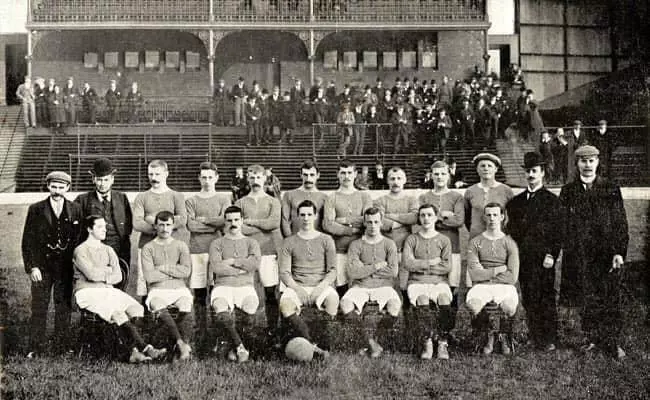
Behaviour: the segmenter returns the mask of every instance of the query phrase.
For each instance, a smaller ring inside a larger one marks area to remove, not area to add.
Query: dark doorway
[[[498,76],[502,77],[506,76],[508,72],[510,69],[510,60],[511,52],[510,45],[504,45],[500,46],[500,61],[501,69]]]
[[[24,78],[27,73],[27,63],[25,59],[26,54],[26,50],[25,46],[16,44],[10,44],[5,46],[6,86],[6,101],[8,105],[20,103],[16,97],[16,91],[18,87],[24,80]]]

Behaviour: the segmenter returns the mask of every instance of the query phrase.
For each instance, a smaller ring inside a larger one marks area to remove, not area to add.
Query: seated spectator
[[[361,174],[358,174],[356,178],[355,177],[354,186],[359,190],[369,190],[370,188],[371,182],[371,178],[369,175],[369,170],[368,166],[364,166],[363,165]]]
[[[463,180],[463,175],[461,171],[457,167],[457,162],[451,156],[448,160],[449,170],[450,179],[449,180],[450,186],[456,188],[461,188],[467,185]]]
[[[388,190],[388,185],[383,166],[380,162],[376,162],[375,169],[373,172],[372,181],[372,190]]]
[[[232,199],[233,203],[239,199],[247,195],[250,191],[250,187],[247,180],[246,176],[244,176],[243,168],[238,166],[235,170],[235,175],[231,183]]]
[[[264,185],[264,191],[271,196],[277,198],[279,201],[281,198],[281,183],[279,179],[276,175],[274,175],[272,171],[272,167],[266,167],[265,170],[266,181]]]

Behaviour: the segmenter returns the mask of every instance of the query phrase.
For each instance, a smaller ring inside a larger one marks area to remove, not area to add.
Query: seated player
[[[437,359],[449,359],[447,335],[453,324],[453,317],[451,309],[452,294],[449,284],[450,261],[452,252],[452,246],[449,238],[439,233],[435,228],[439,209],[430,204],[424,204],[419,207],[418,216],[422,229],[417,233],[411,234],[404,243],[402,266],[409,272],[407,287],[407,294],[411,305],[415,307],[415,314],[424,343],[424,348],[421,354],[421,359],[431,359],[433,355],[433,344],[434,332],[438,331]],[[430,306],[431,301],[435,304],[438,312],[437,318],[434,311]]]
[[[364,222],[365,232],[361,239],[353,240],[348,249],[348,256],[347,275],[351,282],[351,287],[342,298],[340,308],[344,315],[350,317],[358,316],[362,313],[364,305],[369,301],[377,302],[380,311],[389,313],[381,322],[381,328],[385,332],[393,327],[401,307],[401,299],[393,287],[398,271],[398,254],[396,245],[394,241],[385,237],[381,234],[382,220],[383,215],[379,208],[371,207],[364,212]],[[368,345],[368,352],[371,358],[378,358],[384,350],[375,338],[376,327],[366,329],[361,329],[364,339]],[[360,323],[357,317],[355,322]]]
[[[512,349],[510,341],[513,319],[519,303],[519,297],[515,286],[518,280],[519,268],[519,255],[517,246],[513,239],[502,231],[502,226],[505,216],[503,207],[498,203],[488,203],[484,208],[484,218],[487,228],[483,233],[469,241],[467,256],[468,269],[473,285],[466,295],[466,304],[476,319],[487,303],[492,302],[496,303],[506,316],[501,322],[499,329],[492,328],[487,335],[487,342],[482,352],[487,355],[493,352],[495,341],[495,335],[498,331],[498,339],[501,344],[503,354],[510,354]]]
[[[191,259],[188,246],[183,242],[171,236],[174,226],[174,215],[168,211],[160,211],[155,217],[156,237],[142,248],[142,266],[143,274],[149,289],[146,304],[150,311],[154,313],[164,324],[175,340],[179,351],[179,360],[188,360],[191,356],[191,347],[188,343],[187,315],[192,312],[193,297],[186,284],[186,280],[191,274]],[[179,310],[178,325],[168,310],[169,307],[175,307]]]
[[[228,358],[233,361],[244,362],[248,360],[249,354],[237,329],[233,312],[238,309],[244,312],[244,325],[242,329],[250,332],[259,303],[259,299],[254,287],[254,273],[258,270],[261,258],[259,245],[255,240],[244,236],[241,229],[243,223],[240,207],[230,206],[224,211],[225,223],[225,236],[212,241],[209,250],[210,259],[209,264],[215,284],[211,294],[210,302],[216,314],[216,321],[220,326],[230,337],[233,347],[228,354]]]
[[[143,317],[144,313],[143,307],[134,299],[122,291],[112,287],[123,279],[117,255],[111,247],[102,243],[106,236],[106,222],[101,215],[88,215],[83,222],[89,234],[87,239],[74,250],[73,260],[74,270],[74,284],[75,299],[79,307],[95,314],[107,322],[116,324],[131,347],[129,363],[140,363],[160,358],[166,353],[166,349],[155,349],[151,344],[146,344],[135,325],[130,320]]]
[[[328,235],[315,230],[315,222],[317,218],[317,206],[309,200],[304,200],[298,207],[298,214],[301,224],[299,232],[285,239],[279,253],[279,261],[280,277],[286,288],[281,295],[279,304],[281,315],[291,326],[298,336],[303,337],[313,343],[308,327],[299,314],[302,306],[314,306],[319,310],[324,310],[328,316],[324,325],[325,334],[328,338],[332,322],[336,315],[339,304],[339,297],[333,286],[336,279],[336,250],[334,240]],[[322,356],[327,356],[328,352],[314,344],[314,352]]]

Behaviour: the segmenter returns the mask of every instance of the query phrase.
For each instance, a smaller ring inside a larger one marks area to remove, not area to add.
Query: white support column
[[[27,40],[27,54],[25,58],[26,58],[27,64],[27,76],[33,77],[32,76],[32,67],[33,51],[32,46],[33,48],[32,36],[33,32],[32,31],[28,31]]]
[[[315,68],[314,64],[315,58],[315,48],[314,33],[314,29],[310,30],[309,41],[309,57],[310,65],[309,78],[310,86],[314,84],[314,77],[315,73],[314,68]],[[313,0],[311,0],[310,3],[313,7]]]
[[[209,71],[210,93],[211,97],[214,92],[215,85],[214,78],[214,62],[215,58],[214,37],[214,32],[211,28],[209,31],[209,47],[208,51]]]

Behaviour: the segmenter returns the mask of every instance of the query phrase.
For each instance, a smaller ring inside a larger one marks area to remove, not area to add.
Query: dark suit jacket
[[[130,238],[133,228],[133,223],[132,210],[126,194],[118,191],[111,191],[111,203],[113,216],[116,230],[120,238],[125,242],[130,243]],[[89,215],[94,214],[102,215],[102,205],[97,196],[96,191],[93,191],[81,194],[75,199],[75,203],[79,204],[84,218]],[[82,236],[86,237],[85,232]]]
[[[29,207],[24,227],[21,247],[25,270],[29,274],[33,268],[38,268],[43,271],[58,272],[67,272],[65,271],[52,271],[53,265],[47,260],[53,255],[54,251],[48,248],[48,244],[57,244],[57,233],[53,223],[55,217],[49,202],[49,198],[33,204]],[[82,215],[79,205],[66,199],[64,205],[67,216],[62,223],[62,241],[66,248],[63,254],[65,262],[70,264],[68,273],[72,273],[72,255],[75,248],[81,241],[80,235],[82,222]]]

